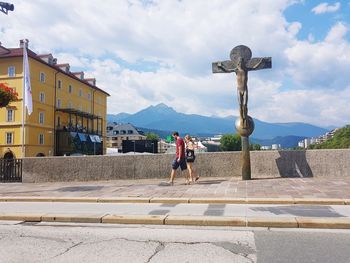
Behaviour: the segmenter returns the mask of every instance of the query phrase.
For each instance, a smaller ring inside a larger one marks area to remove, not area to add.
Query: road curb
[[[217,216],[180,216],[158,215],[135,215],[95,214],[70,214],[48,213],[44,214],[28,213],[0,213],[0,221],[44,222],[58,222],[81,223],[93,223],[116,224],[138,224],[147,225],[151,224],[156,225],[179,225],[202,226],[215,226],[250,227],[262,227],[285,228],[306,228],[329,229],[350,229],[350,218],[333,218],[297,217],[239,217]]]
[[[248,217],[246,218],[247,226],[250,227],[265,227],[284,228],[298,228],[298,224],[296,219],[295,218],[291,218],[283,217],[285,218],[279,217]]]
[[[298,204],[321,205],[350,205],[350,199],[346,199],[312,198],[187,198],[149,197],[0,197],[0,202],[75,202],[98,203],[166,203],[179,204],[183,203],[196,204]]]
[[[102,217],[101,221],[102,223],[121,224],[150,224],[163,225],[166,217],[166,215],[160,216],[162,215],[107,215],[103,217]]]
[[[41,221],[44,222],[62,222],[83,223],[101,223],[101,218],[107,214],[68,214],[52,213],[48,213],[43,215],[42,214]]]
[[[298,223],[299,228],[317,228],[336,229],[350,229],[350,218],[322,218],[302,217],[296,217],[296,220]]]
[[[185,225],[206,226],[246,226],[246,221],[244,217],[234,217],[214,216],[169,216],[165,218],[165,225]]]

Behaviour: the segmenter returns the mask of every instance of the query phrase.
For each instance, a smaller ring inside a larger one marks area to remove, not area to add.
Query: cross
[[[248,97],[248,88],[247,84],[248,80],[248,71],[258,70],[272,67],[271,58],[272,57],[252,58],[252,53],[248,46],[240,45],[232,49],[230,56],[231,60],[224,61],[220,62],[216,62],[212,63],[212,69],[213,73],[230,73],[235,72],[237,79],[237,91],[238,99],[240,107],[240,117],[243,127],[247,129],[249,124],[248,121],[248,111],[247,107]]]
[[[232,49],[230,55],[230,60],[212,63],[212,69],[213,73],[230,73],[235,72],[237,81],[237,94],[240,108],[239,112],[240,116],[235,123],[236,130],[240,134],[242,142],[242,180],[251,180],[251,175],[250,157],[249,148],[249,135],[251,135],[254,129],[254,121],[248,114],[248,109],[247,105],[248,101],[248,72],[250,71],[263,69],[272,67],[271,57],[252,58],[252,53],[248,46],[240,45]]]

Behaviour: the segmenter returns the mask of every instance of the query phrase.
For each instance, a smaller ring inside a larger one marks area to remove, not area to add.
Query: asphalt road
[[[45,262],[82,262],[86,263],[113,262],[209,262],[257,262],[262,263],[287,262],[294,263],[327,262],[350,263],[350,230],[325,230],[275,229],[255,228],[199,227],[169,226],[116,225],[96,224],[28,223],[0,221],[0,262],[12,263],[23,262],[30,263]]]

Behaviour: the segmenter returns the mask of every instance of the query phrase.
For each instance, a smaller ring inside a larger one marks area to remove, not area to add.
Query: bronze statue
[[[239,105],[239,118],[236,120],[235,125],[237,132],[241,135],[242,141],[242,175],[243,179],[250,179],[250,168],[249,145],[249,135],[251,135],[254,129],[254,123],[252,118],[248,114],[248,71],[257,70],[267,68],[271,68],[271,57],[256,58],[252,58],[252,53],[249,47],[242,45],[234,47],[229,55],[231,60],[212,63],[212,69],[213,73],[229,73],[236,72],[237,88],[237,94]]]
[[[251,58],[252,54],[249,48],[245,46],[241,45],[236,47],[232,50],[230,55],[231,61],[226,61],[213,63],[213,73],[229,73],[234,72],[236,73],[237,87],[237,94],[240,110],[239,112],[240,114],[241,125],[243,129],[249,129],[248,112],[248,88],[247,84],[248,80],[248,71],[261,69],[266,68],[271,68],[271,58]]]

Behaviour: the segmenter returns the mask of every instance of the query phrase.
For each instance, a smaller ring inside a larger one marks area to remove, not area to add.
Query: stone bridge
[[[134,179],[157,178],[169,178],[171,167],[171,162],[174,157],[172,154],[157,154],[153,155],[147,154],[134,154],[136,155],[98,156],[53,157],[27,158],[23,159],[23,182],[89,181],[102,180]],[[350,149],[341,149],[337,150],[318,150],[296,151],[251,151],[251,158],[252,178],[291,177],[315,177],[350,176]],[[206,177],[226,177],[230,176],[241,177],[240,152],[217,152],[215,153],[198,153],[196,156],[195,168],[197,173],[201,176]]]

